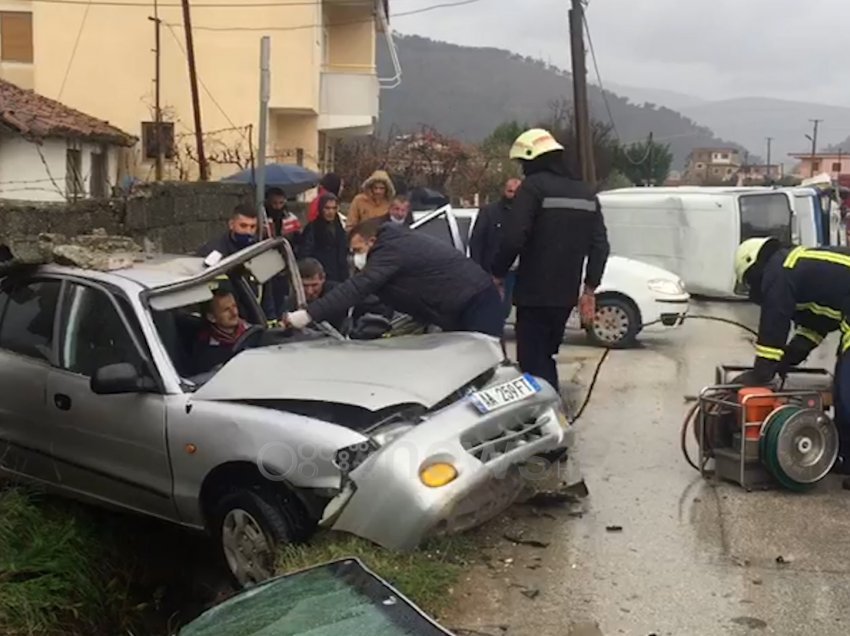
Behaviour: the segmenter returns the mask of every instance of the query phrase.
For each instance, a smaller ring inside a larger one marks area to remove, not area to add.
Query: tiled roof
[[[0,80],[0,123],[29,139],[37,140],[49,137],[74,138],[126,146],[131,146],[137,141],[135,137],[103,121],[69,107],[57,101],[47,98],[32,91],[23,89],[7,81]]]

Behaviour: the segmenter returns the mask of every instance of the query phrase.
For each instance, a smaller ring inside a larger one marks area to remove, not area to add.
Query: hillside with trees
[[[554,66],[499,49],[465,47],[431,40],[416,36],[397,36],[397,48],[404,74],[399,87],[381,92],[380,134],[417,132],[424,127],[431,127],[450,137],[470,142],[481,142],[502,123],[513,121],[538,123],[550,120],[554,109],[571,101],[572,86],[571,75]],[[668,108],[646,103],[637,105],[627,99],[606,91],[608,108],[598,87],[589,86],[592,118],[609,126],[613,118],[612,136],[626,145],[646,140],[652,131],[656,140],[669,146],[673,156],[673,169],[682,169],[690,151],[695,147],[725,145],[730,143],[716,137],[711,130]],[[389,74],[389,61],[385,53],[379,60],[380,73]]]

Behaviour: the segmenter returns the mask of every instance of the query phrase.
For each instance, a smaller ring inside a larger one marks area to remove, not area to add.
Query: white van
[[[734,253],[739,244],[748,238],[772,236],[787,244],[819,245],[817,233],[807,225],[801,230],[795,210],[795,195],[790,189],[677,187],[673,188],[628,188],[600,193],[599,198],[606,223],[613,253],[655,265],[679,275],[691,293],[724,298],[737,297],[734,270]]]

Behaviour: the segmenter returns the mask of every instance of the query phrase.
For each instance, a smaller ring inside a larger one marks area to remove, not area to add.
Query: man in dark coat
[[[491,278],[474,262],[440,240],[375,219],[360,224],[351,231],[350,241],[355,267],[360,271],[325,296],[309,304],[306,310],[296,311],[285,317],[287,323],[296,328],[303,328],[313,321],[321,322],[375,294],[383,303],[423,323],[436,325],[446,331],[473,331],[500,337],[502,329],[501,297]]]
[[[256,210],[247,204],[239,204],[234,209],[228,222],[227,231],[209,241],[197,250],[196,255],[206,257],[214,252],[218,252],[222,258],[227,257],[255,243],[257,239],[258,219]]]
[[[479,212],[473,228],[469,243],[470,257],[481,266],[484,270],[492,275],[493,262],[501,244],[503,223],[510,213],[516,193],[521,185],[522,181],[516,178],[510,178],[505,184],[502,197],[498,201],[484,207]],[[504,276],[502,289],[504,300],[503,310],[505,321],[510,314],[516,277],[516,270],[513,266],[510,271]]]
[[[493,262],[493,276],[505,278],[518,256],[519,262],[514,298],[517,309],[516,333],[518,362],[524,371],[545,379],[558,391],[559,383],[555,358],[562,341],[567,319],[578,302],[584,272],[584,286],[581,296],[584,318],[594,313],[595,288],[600,284],[609,253],[606,227],[595,192],[589,184],[572,179],[567,172],[562,147],[546,129],[532,129],[520,136],[511,148],[510,158],[520,160],[526,177],[516,196],[511,213],[504,220],[502,242]]]

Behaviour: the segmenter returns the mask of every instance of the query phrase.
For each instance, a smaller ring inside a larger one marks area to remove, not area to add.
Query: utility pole
[[[259,94],[260,108],[259,114],[258,151],[256,186],[256,202],[259,221],[260,236],[262,239],[267,223],[267,212],[265,208],[265,162],[267,151],[267,136],[268,106],[270,98],[270,36],[262,36],[260,46],[260,90]]]
[[[649,187],[656,185],[654,182],[654,170],[655,166],[654,145],[653,138],[654,140],[654,132],[649,132],[648,142],[649,146],[648,151],[648,172],[646,185]]]
[[[587,90],[586,54],[583,36],[584,14],[584,8],[581,0],[571,0],[571,8],[569,15],[572,67],[573,80],[575,129],[578,152],[578,157],[582,179],[595,187],[596,179]]]
[[[767,145],[767,173],[768,179],[770,176],[771,163],[772,153],[772,141],[775,139],[772,137],[766,137]]]
[[[158,16],[158,1],[154,0],[153,6],[154,10],[154,14],[153,18],[148,18],[153,21],[155,29],[155,125],[156,132],[155,134],[157,154],[155,161],[155,178],[157,182],[161,182],[163,178],[164,152],[162,130],[161,87],[161,21]]]
[[[767,161],[765,177],[765,183],[769,185],[772,183],[772,172],[771,168],[772,150],[772,143],[774,139],[773,137],[766,137],[767,147]]]
[[[818,131],[819,125],[823,120],[819,119],[813,119],[809,121],[813,123],[813,134],[811,138],[812,143],[811,158],[811,174],[810,176],[814,177],[815,173],[814,167],[817,150]]]
[[[200,181],[209,181],[209,173],[207,160],[205,156],[197,76],[194,49],[189,0],[182,0],[183,18],[184,24],[189,75],[192,99],[196,141],[197,147]]]

